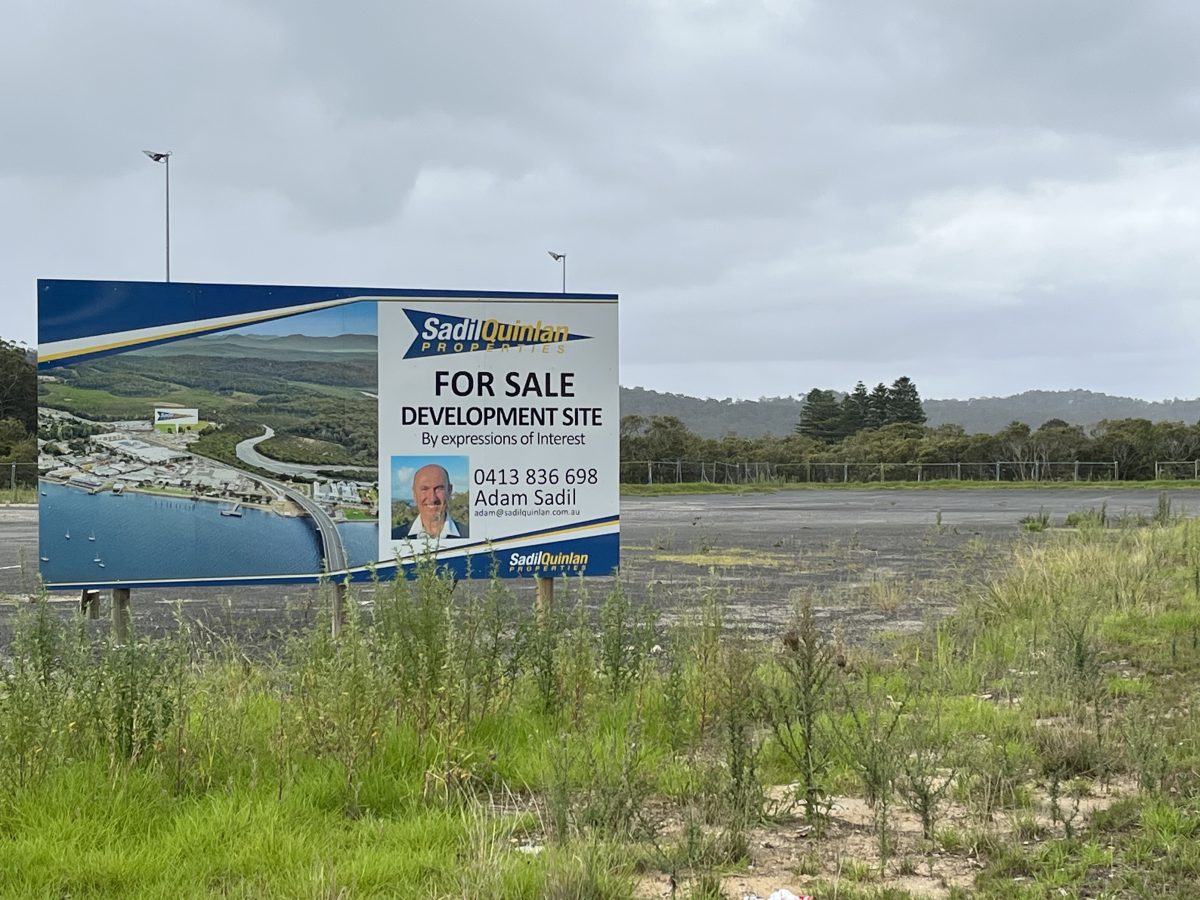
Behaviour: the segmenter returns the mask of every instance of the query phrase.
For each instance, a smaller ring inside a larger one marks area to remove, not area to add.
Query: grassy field
[[[12,487],[0,486],[0,505],[11,504],[27,504],[36,503],[38,495],[37,490],[33,487],[18,486]]]
[[[144,398],[121,396],[97,388],[84,388],[58,383],[41,385],[39,396],[39,405],[62,410],[88,418],[101,417],[123,419],[150,419],[155,405],[171,404],[187,408],[199,408],[206,414],[220,413],[232,403],[229,397],[208,391],[181,387],[166,392],[159,396]]]
[[[601,598],[579,583],[560,584],[558,608],[540,617],[520,607],[501,582],[447,583],[428,566],[415,581],[378,587],[369,623],[349,603],[347,628],[336,643],[320,625],[265,663],[182,628],[174,641],[97,641],[43,602],[22,606],[0,687],[0,895],[26,897],[740,897],[785,886],[820,897],[1197,897],[1200,889],[1200,521],[1113,528],[1098,520],[1022,543],[1002,572],[984,581],[962,581],[957,613],[920,631],[854,646],[818,629],[812,607],[801,599],[790,627],[766,642],[751,642],[724,615],[725,587],[714,577],[703,603],[676,626],[658,623],[653,598],[630,596],[618,583]]]
[[[41,384],[38,404],[88,418],[111,419],[147,419],[155,406],[170,405],[198,409],[206,424],[220,423],[235,432],[255,428],[258,435],[263,424],[274,428],[278,436],[259,447],[264,454],[278,453],[279,460],[329,466],[372,465],[376,458],[376,401],[358,389],[337,385],[318,385],[269,377],[259,380],[237,373],[223,374],[219,362],[210,361],[198,373],[186,368],[176,377],[197,379],[197,384],[180,384],[131,374],[84,372],[84,385],[58,382]],[[138,391],[138,396],[117,392],[108,382]],[[108,360],[106,366],[118,365],[118,361]]]

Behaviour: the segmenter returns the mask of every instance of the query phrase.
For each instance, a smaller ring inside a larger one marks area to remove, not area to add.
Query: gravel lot
[[[1069,512],[1106,506],[1110,517],[1153,516],[1159,505],[1159,491],[1089,489],[803,490],[756,494],[629,497],[622,500],[622,578],[633,597],[651,597],[667,620],[688,612],[706,592],[715,592],[729,607],[731,619],[756,634],[775,633],[788,618],[796,597],[808,593],[828,627],[855,641],[881,629],[914,629],[949,610],[956,584],[981,580],[1006,555],[1014,541],[1042,539],[1023,530],[1020,519],[1044,512],[1059,526]],[[170,591],[137,590],[131,599],[136,626],[143,634],[173,630],[177,607],[200,626],[200,633],[248,647],[275,647],[282,636],[312,622],[323,599],[317,588],[265,587],[199,588]],[[7,646],[12,616],[23,598],[36,590],[37,509],[29,507],[0,507],[0,593],[17,599],[0,604],[0,646]],[[1169,495],[1174,513],[1193,514],[1200,503],[1200,493],[1176,490]],[[591,604],[600,602],[612,579],[591,579],[587,585]],[[77,607],[77,595],[54,594],[51,601],[67,616]],[[532,579],[511,583],[520,602],[533,603]],[[559,602],[572,604],[575,588],[558,586]],[[359,602],[370,607],[370,587],[358,591]]]

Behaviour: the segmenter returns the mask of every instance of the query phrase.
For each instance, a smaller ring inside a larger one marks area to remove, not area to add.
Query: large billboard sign
[[[38,282],[41,468],[39,553],[43,578],[51,588],[302,582],[328,577],[393,577],[429,554],[463,578],[612,574],[619,558],[617,304],[613,295],[558,294],[45,280]]]
[[[174,429],[193,427],[199,425],[199,411],[195,409],[171,408],[155,408],[153,421],[155,426],[159,428]]]

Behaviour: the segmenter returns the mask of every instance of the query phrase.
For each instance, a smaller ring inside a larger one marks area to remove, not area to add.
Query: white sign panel
[[[471,574],[486,577],[494,568],[500,575],[610,574],[617,564],[619,503],[618,440],[619,411],[617,306],[615,300],[564,300],[397,300],[379,303],[379,385],[380,559],[408,560],[434,546],[440,559],[471,558]]]

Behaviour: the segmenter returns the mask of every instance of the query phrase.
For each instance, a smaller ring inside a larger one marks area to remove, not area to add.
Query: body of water
[[[43,482],[39,499],[39,552],[42,577],[51,584],[96,581],[238,577],[252,575],[316,573],[321,565],[320,541],[312,521],[306,517],[291,518],[244,506],[242,517],[220,516],[221,503],[130,492],[118,496],[108,492],[90,495],[84,490]]]
[[[377,560],[379,553],[379,534],[377,522],[352,521],[337,524],[347,555],[350,567],[358,567]]]

